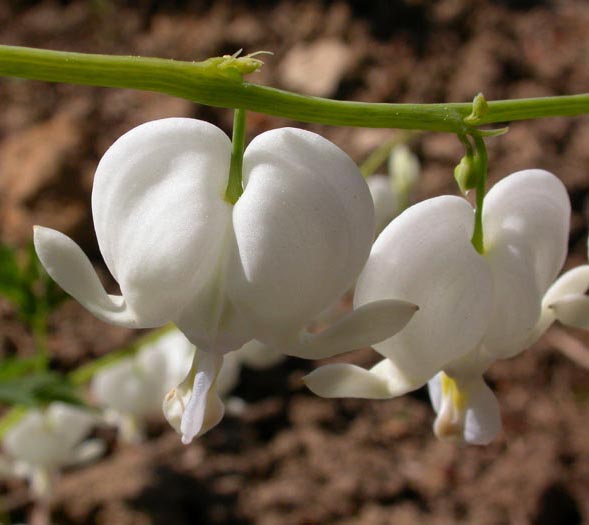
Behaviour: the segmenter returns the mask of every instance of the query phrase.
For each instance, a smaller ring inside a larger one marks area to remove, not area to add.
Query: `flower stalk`
[[[483,225],[483,207],[486,188],[487,172],[487,152],[485,143],[483,138],[477,134],[473,134],[473,138],[476,152],[476,168],[478,172],[476,185],[475,189],[476,193],[475,224],[471,242],[479,254],[484,254]]]
[[[303,95],[254,84],[243,81],[243,75],[256,71],[261,65],[261,61],[248,57],[219,57],[200,62],[187,62],[153,58],[76,53],[0,45],[0,75],[46,81],[159,92],[215,107],[240,108],[295,120],[330,125],[381,128],[394,128],[451,132],[465,135],[475,127],[465,120],[472,112],[472,103],[425,104],[396,104],[341,101]],[[571,116],[589,113],[589,94],[496,101],[488,101],[485,113],[476,119],[476,126],[554,116]]]
[[[231,204],[235,204],[243,192],[242,174],[243,158],[245,147],[246,111],[242,109],[235,109],[234,116],[232,139],[232,146],[229,178],[225,195],[225,200]]]

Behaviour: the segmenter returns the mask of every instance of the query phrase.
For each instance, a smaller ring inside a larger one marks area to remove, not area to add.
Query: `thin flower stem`
[[[364,103],[334,100],[308,96],[249,83],[242,80],[243,75],[255,71],[261,64],[258,59],[246,58],[219,57],[201,62],[188,62],[151,58],[73,53],[3,45],[0,48],[0,75],[55,82],[134,89],[164,93],[207,105],[228,108],[239,108],[300,121],[342,126],[413,129],[450,132],[465,134],[475,128],[475,124],[463,121],[472,113],[473,103],[417,104]],[[589,113],[589,94],[488,102],[485,114],[476,120],[476,126],[552,116],[571,116]]]
[[[472,134],[477,157],[477,167],[479,171],[475,190],[476,194],[475,225],[471,241],[478,253],[482,255],[484,251],[483,212],[483,209],[487,177],[487,164],[488,160],[486,146],[483,137],[477,134]]]
[[[376,172],[379,167],[386,162],[391,152],[397,145],[407,143],[417,132],[406,132],[401,134],[396,133],[372,151],[364,161],[360,164],[359,168],[361,173],[364,178],[368,177]]]
[[[245,146],[246,111],[242,109],[235,109],[234,116],[232,142],[232,149],[229,178],[224,199],[231,204],[235,204],[243,192],[242,173],[243,157]]]

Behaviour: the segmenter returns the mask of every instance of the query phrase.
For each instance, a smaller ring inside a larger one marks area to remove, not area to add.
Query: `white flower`
[[[408,209],[388,226],[374,244],[369,260],[357,283],[355,305],[360,307],[367,302],[394,297],[418,304],[420,309],[405,329],[395,336],[375,345],[375,349],[386,358],[369,371],[356,366],[340,364],[323,367],[307,376],[306,383],[316,393],[329,397],[391,398],[420,387],[429,381],[433,404],[438,413],[435,429],[439,437],[464,439],[472,443],[488,443],[500,429],[499,409],[495,397],[485,384],[482,375],[492,361],[516,355],[528,346],[540,317],[543,296],[557,275],[566,257],[570,211],[570,204],[565,187],[553,174],[539,170],[526,170],[507,177],[492,188],[485,199],[483,215],[485,251],[481,257],[469,242],[473,231],[473,210],[465,199],[445,196],[424,201]]]
[[[98,242],[106,264],[121,288],[122,296],[107,295],[87,257],[71,239],[53,230],[37,227],[34,235],[37,252],[48,273],[69,293],[102,320],[128,327],[155,327],[173,321],[199,350],[187,379],[169,395],[164,406],[168,420],[179,421],[184,443],[205,431],[205,422],[218,421],[223,412],[213,388],[224,354],[254,339],[287,353],[308,357],[320,357],[380,341],[402,327],[415,311],[415,306],[392,300],[367,305],[324,332],[313,336],[303,331],[306,323],[335,301],[354,282],[369,253],[374,227],[373,205],[366,185],[353,161],[336,146],[316,134],[288,127],[259,134],[246,149],[243,160],[243,194],[234,206],[224,199],[229,173],[231,142],[221,130],[205,121],[173,118],[143,124],[119,138],[101,159],[94,181],[92,207]]]
[[[367,183],[374,203],[375,213],[375,234],[379,234],[391,220],[408,206],[411,195],[419,179],[420,167],[418,159],[405,144],[398,144],[391,152],[388,163],[389,172],[388,176],[376,174],[367,178]]]
[[[91,394],[96,404],[105,410],[107,420],[118,427],[123,440],[127,442],[140,442],[143,437],[143,420],[161,410],[163,400],[169,390],[180,382],[189,371],[194,355],[194,347],[178,329],[172,329],[142,346],[135,355],[120,360],[98,371],[93,377],[90,387]]]
[[[10,462],[12,474],[28,478],[34,495],[39,498],[46,498],[50,496],[52,479],[61,468],[87,462],[101,455],[104,450],[104,443],[99,440],[84,440],[98,420],[87,411],[59,402],[54,402],[42,411],[37,409],[28,411],[22,418],[6,431],[3,440],[3,449]]]

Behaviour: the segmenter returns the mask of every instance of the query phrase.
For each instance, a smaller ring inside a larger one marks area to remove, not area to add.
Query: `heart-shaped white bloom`
[[[565,187],[553,174],[540,170],[526,170],[507,177],[492,188],[485,199],[483,218],[485,254],[480,256],[470,242],[473,229],[473,209],[463,198],[447,196],[431,199],[412,206],[390,224],[377,239],[356,287],[355,306],[361,306],[369,302],[394,297],[418,304],[420,308],[406,328],[397,335],[373,346],[385,359],[369,371],[353,365],[337,364],[320,368],[307,376],[306,383],[314,392],[327,397],[344,397],[391,398],[421,387],[430,380],[433,404],[439,411],[436,429],[440,437],[462,437],[473,443],[487,443],[500,429],[499,411],[495,397],[483,382],[482,374],[493,360],[514,356],[526,348],[540,319],[543,296],[558,274],[566,256],[570,215],[570,204]]]
[[[169,395],[164,407],[169,420],[179,421],[185,443],[204,431],[203,421],[218,421],[216,396],[212,388],[224,355],[254,338],[286,353],[318,358],[383,340],[402,327],[415,311],[415,306],[395,300],[379,301],[355,312],[332,328],[314,336],[305,332],[303,327],[353,284],[369,253],[374,227],[374,213],[369,191],[353,161],[335,145],[314,133],[291,128],[268,131],[255,138],[245,151],[243,161],[244,193],[233,207],[224,198],[229,175],[231,142],[221,130],[206,122],[179,117],[150,122],[133,129],[117,140],[100,161],[94,181],[92,207],[98,242],[106,264],[121,287],[122,296],[107,295],[84,252],[69,238],[55,231],[37,227],[34,235],[37,252],[48,273],[68,292],[102,320],[129,327],[154,327],[173,321],[199,350],[187,379]],[[216,410],[207,416],[207,407]]]
[[[51,488],[51,479],[61,468],[89,461],[101,455],[104,450],[104,443],[99,440],[84,440],[98,419],[87,411],[59,402],[54,402],[44,410],[30,410],[5,433],[2,444],[5,453],[12,461],[14,474],[29,478],[33,492],[38,497],[49,497]]]

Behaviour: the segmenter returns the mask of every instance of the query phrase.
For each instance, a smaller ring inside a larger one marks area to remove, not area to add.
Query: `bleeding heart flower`
[[[500,430],[499,409],[496,398],[484,382],[482,374],[493,361],[514,356],[529,345],[541,316],[543,296],[556,277],[566,257],[570,214],[570,204],[565,187],[553,174],[540,170],[526,170],[507,177],[492,188],[485,200],[483,215],[485,249],[483,256],[476,252],[470,241],[473,230],[474,214],[470,204],[462,198],[447,196],[431,199],[412,206],[390,224],[377,239],[356,287],[355,306],[394,297],[418,304],[420,309],[404,330],[373,347],[386,358],[370,370],[347,364],[335,364],[320,368],[306,377],[306,384],[315,392],[325,397],[391,398],[421,387],[429,381],[433,405],[439,414],[434,428],[439,437],[460,439],[479,444],[490,442]]]
[[[3,449],[7,457],[4,461],[4,475],[15,475],[29,479],[32,491],[36,498],[45,499],[50,497],[53,479],[63,467],[84,463],[101,455],[106,445],[99,439],[84,440],[99,419],[87,411],[59,402],[53,402],[44,410],[31,410],[6,431],[3,440]]]
[[[417,307],[394,299],[367,304],[324,332],[310,335],[303,327],[352,285],[368,257],[374,229],[374,212],[369,190],[352,160],[334,144],[313,133],[291,128],[268,131],[255,138],[245,151],[243,161],[243,194],[233,206],[224,197],[229,175],[232,143],[220,129],[206,122],[173,117],[140,125],[117,140],[100,161],[94,180],[92,207],[98,243],[108,268],[121,287],[121,295],[107,295],[87,257],[71,239],[51,229],[35,227],[35,247],[49,274],[85,307],[104,321],[135,328],[155,327],[173,321],[199,350],[187,379],[169,394],[164,405],[166,416],[182,434],[186,444],[220,420],[223,409],[213,387],[225,354],[254,339],[289,354],[315,358],[369,345],[390,336],[405,325]]]

